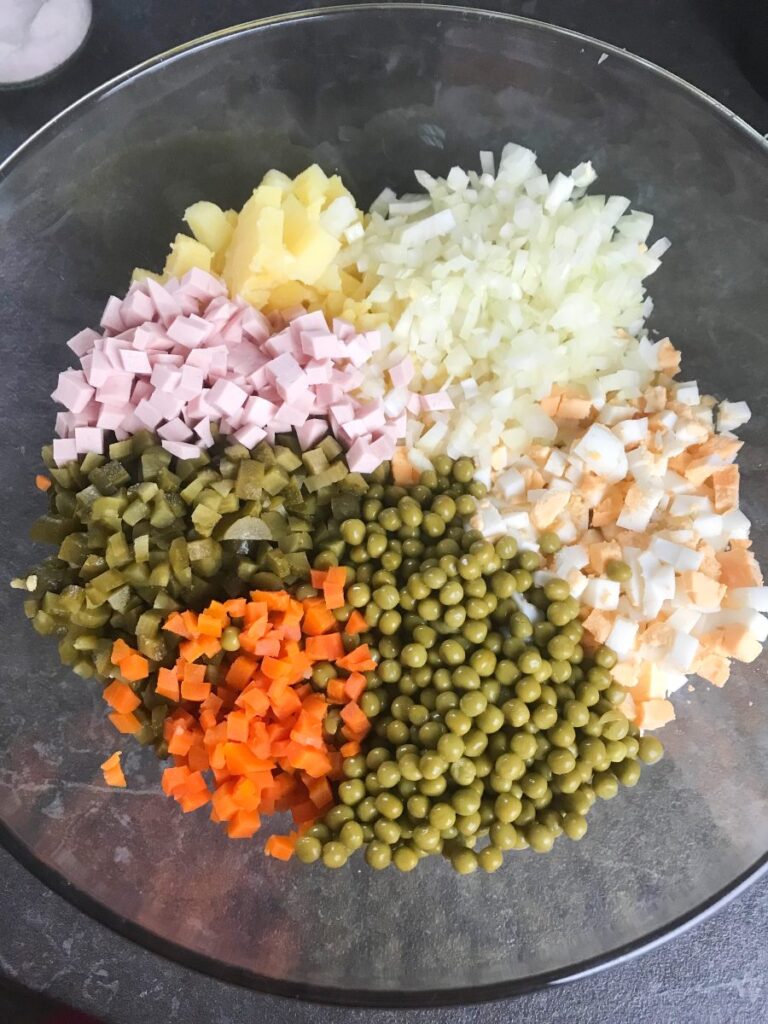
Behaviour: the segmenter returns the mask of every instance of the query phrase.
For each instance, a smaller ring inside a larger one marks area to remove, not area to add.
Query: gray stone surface
[[[32,877],[6,853],[0,853],[0,909],[6,924],[0,931],[0,969],[8,978],[94,1014],[110,1024],[140,1024],[161,1021],[207,1024],[340,1022],[481,1024],[522,1020],[552,1024],[631,1024],[641,1020],[661,1024],[737,1024],[768,1021],[768,981],[768,879],[764,879],[726,908],[685,935],[639,959],[589,978],[506,1002],[451,1010],[395,1012],[324,1008],[263,996],[198,975],[141,949],[84,916]],[[482,3],[593,34],[661,63],[717,97],[764,132],[768,132],[768,107],[740,73],[726,26],[718,20],[719,4],[705,0],[527,0],[512,2]],[[61,107],[105,79],[157,51],[200,34],[258,16],[320,4],[238,0],[184,0],[183,6],[163,0],[97,0],[93,34],[79,60],[58,79],[34,90],[0,95],[0,153],[4,154]],[[19,1017],[11,1011],[7,1024],[19,1024]]]

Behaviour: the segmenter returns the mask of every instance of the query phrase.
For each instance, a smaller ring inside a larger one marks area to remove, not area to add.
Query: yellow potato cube
[[[295,178],[292,187],[292,192],[305,206],[309,206],[313,201],[324,198],[329,179],[317,164],[313,164]]]
[[[210,272],[213,255],[212,251],[203,244],[192,237],[179,233],[175,238],[165,264],[164,271],[164,278],[173,277],[180,278],[194,267]]]
[[[230,241],[234,227],[227,218],[223,210],[215,204],[207,201],[200,201],[187,208],[184,214],[184,219],[189,226],[195,238],[207,247],[216,255],[223,254]]]

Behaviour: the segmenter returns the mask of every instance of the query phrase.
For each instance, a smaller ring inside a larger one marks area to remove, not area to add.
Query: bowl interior
[[[766,558],[766,353],[768,234],[767,149],[757,135],[681,82],[607,46],[532,22],[450,8],[368,7],[280,19],[209,39],[107,86],[35,138],[0,176],[0,255],[4,284],[2,405],[4,501],[0,505],[0,578],[7,580],[39,557],[25,535],[41,504],[32,484],[41,444],[50,439],[54,417],[49,395],[69,356],[63,342],[79,327],[97,322],[107,294],[125,289],[132,266],[159,266],[185,206],[200,197],[239,207],[264,171],[273,165],[293,174],[313,161],[340,173],[363,204],[384,186],[411,187],[413,167],[444,173],[454,164],[477,166],[477,152],[514,140],[532,147],[549,174],[591,158],[601,176],[595,189],[630,196],[634,207],[652,212],[674,245],[650,286],[656,305],[652,323],[684,350],[684,375],[717,396],[748,400],[754,409],[742,462],[744,509],[753,520],[756,552]],[[183,816],[160,793],[154,756],[125,743],[127,791],[105,791],[97,765],[118,745],[95,689],[59,667],[53,642],[38,642],[23,618],[19,594],[0,587],[7,648],[0,690],[0,811],[8,843],[51,882],[116,927],[193,965],[258,987],[355,1002],[443,1001],[501,994],[602,963],[679,925],[755,869],[768,851],[768,691],[764,661],[740,667],[724,691],[701,684],[677,695],[678,720],[664,732],[669,757],[614,803],[597,808],[584,842],[558,844],[551,855],[519,854],[494,875],[458,878],[444,865],[428,863],[412,875],[377,874],[356,863],[337,873],[269,860],[258,843],[230,843],[202,814]]]

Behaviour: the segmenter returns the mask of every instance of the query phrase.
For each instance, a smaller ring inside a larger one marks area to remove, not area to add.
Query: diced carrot
[[[37,474],[35,477],[35,486],[41,491],[46,492],[52,487],[52,480],[43,474]]]
[[[320,590],[322,589],[327,575],[325,570],[310,569],[310,575],[311,583],[314,588]]]
[[[147,678],[149,674],[149,663],[147,659],[140,655],[134,653],[123,659],[120,663],[120,671],[124,678],[130,681],[138,681]]]
[[[344,691],[346,696],[352,701],[357,701],[362,694],[366,690],[367,682],[365,676],[358,672],[352,672],[344,682]]]
[[[263,591],[255,590],[251,592],[251,601],[258,604],[264,604],[269,611],[285,611],[289,606],[291,598],[289,594],[285,591]]]
[[[180,690],[182,699],[201,702],[207,698],[211,691],[211,684],[201,680],[199,681],[193,678],[183,678],[181,684]]]
[[[314,660],[321,660],[334,661],[344,656],[344,646],[340,634],[334,633],[313,637],[311,636],[306,639],[305,649],[308,655]]]
[[[252,811],[238,810],[228,825],[227,831],[229,838],[236,839],[244,839],[251,838],[259,828],[261,823],[260,814],[256,811]]]
[[[248,739],[249,729],[248,718],[244,712],[230,712],[226,719],[227,740],[229,740],[246,743]]]
[[[304,633],[311,636],[316,636],[327,632],[337,627],[336,619],[328,608],[324,606],[316,606],[306,608],[302,624]]]
[[[245,598],[239,598],[226,601],[223,605],[229,617],[237,619],[243,618],[245,614],[246,602]]]
[[[126,715],[134,710],[142,704],[140,699],[127,684],[117,680],[113,680],[103,691],[102,695],[107,703],[116,711]]]
[[[245,708],[251,715],[260,716],[264,715],[269,707],[269,698],[265,692],[254,687],[243,692],[237,697],[236,704]]]
[[[328,682],[326,690],[327,697],[331,702],[338,703],[344,703],[347,698],[345,687],[346,680],[339,678],[334,678]]]
[[[176,767],[166,768],[163,773],[161,786],[166,795],[172,795],[176,792],[183,789],[191,773],[187,766],[184,765]]]
[[[158,671],[158,675],[156,685],[156,693],[173,701],[178,701],[180,693],[178,676],[175,668],[169,668],[161,667]]]
[[[141,723],[134,713],[121,713],[116,711],[111,713],[107,716],[109,720],[119,732],[126,734],[133,734],[138,733],[141,729]]]
[[[229,667],[226,676],[227,683],[241,690],[249,682],[258,664],[255,659],[244,655],[238,655]]]
[[[210,819],[225,825],[231,838],[247,838],[259,828],[261,815],[290,810],[301,831],[333,802],[332,781],[343,779],[343,758],[360,752],[360,740],[371,728],[357,701],[366,688],[365,672],[376,667],[369,648],[365,643],[346,654],[339,624],[328,605],[343,604],[346,570],[335,567],[312,579],[324,595],[299,602],[284,591],[252,591],[251,598],[212,603],[198,614],[188,611],[172,613],[165,626],[182,638],[175,666],[159,669],[155,691],[162,696],[196,702],[195,710],[176,708],[167,718],[162,732],[175,763],[163,776],[163,789],[188,812],[211,802]],[[313,663],[320,660],[335,662],[345,672],[329,684],[327,695],[314,691],[308,680]],[[330,748],[322,726],[331,700],[341,704],[343,750]],[[239,653],[221,652],[219,636],[232,617],[243,621]],[[287,860],[300,831],[288,837],[274,837],[268,846],[272,854]],[[349,632],[367,632],[367,623],[358,611],[349,615]],[[133,693],[120,679],[111,692],[118,701]],[[209,660],[216,657],[216,679],[224,679],[212,686],[206,679]],[[135,715],[116,712],[119,721],[133,729],[139,723]],[[129,666],[139,655],[127,647],[117,650]],[[208,789],[206,775],[213,779],[213,791]]]
[[[137,653],[121,639],[117,639],[113,644],[111,654],[111,660],[113,664],[120,666],[121,662],[133,654]]]
[[[314,779],[309,779],[306,785],[307,790],[310,799],[313,803],[319,809],[326,807],[333,800],[333,794],[330,785],[325,777]]]
[[[265,853],[270,856],[283,861],[289,861],[293,855],[296,843],[297,835],[294,833],[288,836],[281,836],[273,835],[268,838],[265,845]]]
[[[120,764],[121,751],[116,751],[100,766],[102,770],[104,778],[106,784],[113,787],[123,788],[127,785],[125,777]]]
[[[197,792],[187,793],[182,796],[179,802],[184,813],[189,813],[200,808],[210,802],[211,798],[210,792],[206,789]]]
[[[171,754],[178,754],[182,756],[186,756],[195,741],[195,737],[193,732],[181,728],[173,734],[168,742],[168,749]]]
[[[376,663],[371,656],[370,650],[367,644],[362,644],[347,654],[336,659],[338,665],[351,671],[373,671],[376,667]]]
[[[348,634],[359,634],[368,631],[369,627],[363,615],[357,610],[353,610],[346,623],[344,632]]]
[[[172,632],[186,639],[190,639],[192,635],[185,621],[180,613],[174,612],[168,618],[165,623],[163,628],[167,631]]]
[[[224,625],[221,618],[208,612],[200,614],[198,618],[198,628],[201,633],[208,636],[216,637],[220,637],[222,633]]]
[[[368,720],[364,713],[356,702],[352,701],[343,708],[340,714],[342,719],[349,728],[356,732],[361,732],[364,728],[367,729],[369,725]]]

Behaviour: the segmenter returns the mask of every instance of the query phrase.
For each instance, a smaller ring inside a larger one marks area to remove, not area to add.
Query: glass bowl
[[[107,294],[125,289],[133,265],[159,266],[186,204],[202,197],[238,207],[265,170],[274,165],[293,174],[313,161],[340,173],[362,203],[386,186],[409,187],[413,167],[444,173],[454,164],[477,166],[478,152],[514,140],[533,147],[549,173],[591,157],[600,173],[599,187],[657,215],[657,229],[674,243],[652,284],[655,326],[683,348],[685,375],[716,395],[749,400],[754,411],[742,462],[745,510],[753,521],[757,554],[767,558],[766,505],[768,262],[768,147],[763,139],[723,108],[670,74],[603,43],[524,19],[448,7],[388,5],[338,8],[254,23],[209,37],[149,62],[95,91],[34,136],[0,171],[0,258],[4,287],[2,401],[4,501],[0,504],[0,578],[9,579],[39,556],[25,538],[41,503],[32,483],[40,447],[53,432],[52,388],[70,356],[63,341],[83,325],[97,322]],[[458,878],[440,861],[407,875],[373,872],[355,861],[340,873],[267,859],[259,842],[231,843],[203,814],[183,816],[161,793],[154,755],[125,743],[128,790],[106,790],[97,766],[118,744],[95,688],[59,667],[53,642],[37,640],[23,618],[19,594],[3,587],[4,652],[0,693],[0,804],[4,841],[31,869],[82,908],[148,947],[220,977],[283,994],[362,1004],[436,1004],[500,997],[599,968],[672,935],[744,885],[765,866],[768,843],[768,691],[765,660],[738,669],[724,691],[701,684],[677,695],[678,720],[664,731],[668,757],[614,803],[597,808],[583,843],[558,843],[552,855],[518,854],[495,875]]]

